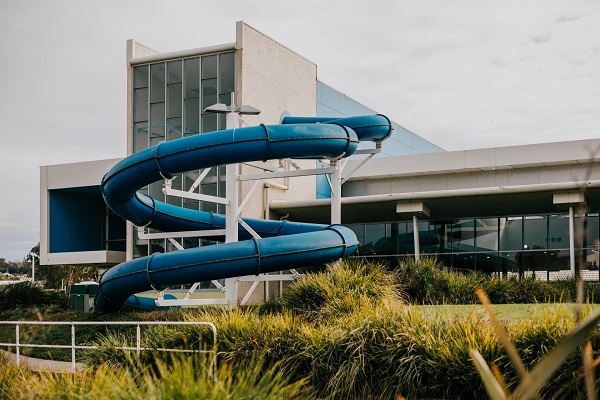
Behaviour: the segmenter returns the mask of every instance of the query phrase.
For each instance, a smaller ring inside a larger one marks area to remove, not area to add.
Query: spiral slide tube
[[[391,134],[391,123],[384,115],[374,115],[341,119],[300,117],[286,117],[281,125],[248,127],[202,134],[162,143],[129,156],[117,164],[102,178],[101,189],[105,202],[115,213],[137,225],[168,232],[225,229],[225,215],[182,208],[157,201],[136,191],[153,182],[166,179],[187,171],[234,163],[289,158],[305,158],[314,159],[347,157],[355,151],[359,141],[381,142]],[[239,241],[166,253],[159,253],[125,262],[109,269],[101,278],[95,304],[98,312],[115,312],[126,306],[141,308],[155,306],[152,300],[134,296],[134,294],[152,289],[161,290],[169,286],[270,272],[330,262],[354,254],[358,243],[355,234],[349,229],[339,225],[323,225],[252,219],[243,219],[262,239],[255,239],[238,223]]]

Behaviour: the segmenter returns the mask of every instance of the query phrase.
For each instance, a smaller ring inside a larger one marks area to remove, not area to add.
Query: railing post
[[[75,337],[75,325],[71,323],[71,340],[72,360],[72,364],[71,368],[73,373],[76,372],[76,366],[75,347],[75,342],[76,344]]]
[[[16,325],[16,349],[16,356],[17,366],[20,366],[20,330],[18,322]]]
[[[136,350],[138,358],[140,356],[141,346],[141,331],[140,324],[137,324],[136,327]]]

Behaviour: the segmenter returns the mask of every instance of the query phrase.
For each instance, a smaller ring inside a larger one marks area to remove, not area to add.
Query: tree
[[[39,259],[40,243],[32,248],[24,259],[30,263],[33,258],[36,263],[36,280],[43,281],[44,288],[51,289],[62,289],[64,284],[67,289],[67,297],[71,285],[82,281],[91,280],[97,280],[98,276],[98,267],[94,266],[66,265],[39,265]]]
[[[38,244],[33,247],[24,258],[24,262],[31,264],[33,258],[34,261],[35,260],[36,265],[39,265],[40,255],[40,244],[38,241]]]

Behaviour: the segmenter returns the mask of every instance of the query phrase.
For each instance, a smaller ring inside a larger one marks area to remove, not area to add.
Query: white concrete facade
[[[121,159],[104,160],[45,166],[40,166],[40,261],[41,265],[78,264],[89,264],[114,265],[125,261],[125,253],[121,252],[104,250],[99,251],[69,252],[51,253],[49,248],[50,236],[49,191],[63,189],[81,188],[98,186],[103,176],[114,165]]]
[[[595,192],[600,184],[600,139],[586,140],[427,154],[379,158],[374,159],[358,170],[343,186],[344,223],[404,219],[402,215],[396,215],[397,203],[424,202],[431,210],[431,217],[440,219],[473,216],[511,215],[540,212],[553,212],[561,209],[553,201],[553,193],[585,189],[587,203],[594,209],[600,205]],[[289,213],[292,219],[326,222],[329,206],[329,198],[309,201],[271,201],[271,209],[278,213]],[[359,161],[349,161],[346,170],[351,170]],[[513,195],[512,201],[503,196]]]

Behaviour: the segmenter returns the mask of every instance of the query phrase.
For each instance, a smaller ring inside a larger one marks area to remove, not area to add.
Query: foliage
[[[45,289],[62,289],[66,287],[66,298],[69,298],[70,285],[89,280],[98,281],[98,267],[94,266],[64,265],[40,265],[39,261],[40,257],[40,243],[39,243],[31,249],[25,258],[25,260],[29,266],[34,259],[36,266],[36,281],[42,281]]]
[[[156,360],[154,369],[149,369],[132,359],[124,364],[105,364],[95,369],[89,369],[82,373],[70,374],[35,373],[22,368],[9,367],[0,362],[0,397],[14,399],[50,398],[105,399],[280,399],[315,399],[313,392],[304,380],[290,382],[276,366],[267,369],[263,368],[262,359],[258,356],[245,361],[243,366],[234,370],[230,363],[223,363],[213,372],[210,361],[188,357],[172,357],[168,361]]]
[[[0,311],[23,308],[37,307],[51,305],[51,304],[60,305],[65,304],[56,292],[51,292],[43,289],[28,282],[19,283],[0,286]]]
[[[279,301],[260,307],[256,306],[231,310],[212,308],[122,315],[74,314],[74,318],[109,318],[163,319],[212,322],[217,326],[218,372],[222,367],[228,376],[244,376],[249,384],[258,382],[276,371],[290,385],[305,392],[297,398],[315,396],[352,399],[373,398],[395,398],[400,395],[410,398],[447,398],[460,399],[485,398],[486,392],[469,355],[474,350],[491,363],[509,390],[515,390],[521,381],[489,315],[476,311],[463,315],[427,312],[429,307],[407,305],[400,294],[419,285],[401,280],[402,273],[389,272],[381,265],[352,261],[332,265],[322,274],[310,274],[295,282]],[[139,359],[130,353],[114,351],[114,344],[131,341],[131,335],[105,332],[96,342],[102,344],[100,349],[88,355],[88,363],[93,366],[75,385],[83,399],[90,393],[118,398],[129,384],[133,396],[186,398],[180,382],[193,382],[186,386],[199,398],[213,398],[193,386],[205,385],[192,375],[173,375],[176,368],[160,369],[171,362],[144,351]],[[562,305],[534,319],[506,322],[503,329],[514,344],[525,368],[531,371],[559,343],[565,339],[576,324],[575,317]],[[200,326],[151,327],[142,345],[151,347],[211,348],[212,334]],[[544,397],[578,398],[585,393],[580,349],[568,355],[540,393]],[[456,299],[459,292],[467,299],[469,285],[456,274],[456,279],[437,282],[445,291],[445,299]],[[600,345],[600,331],[592,331],[590,337],[595,349]],[[103,386],[95,380],[99,373],[106,373],[109,384]],[[471,289],[489,284],[481,275]],[[91,390],[89,381],[106,391],[106,395]],[[126,380],[120,383],[111,380],[112,371]],[[436,278],[438,271],[431,268],[422,272]],[[260,359],[258,365],[247,365],[246,361]],[[436,288],[426,288],[425,293],[433,294]],[[417,273],[413,281],[419,283]]]
[[[479,288],[484,290],[494,304],[519,304],[556,301],[563,299],[564,288],[528,277],[521,280],[514,278],[505,279],[498,277],[490,277],[477,272],[464,273],[456,273],[445,271],[442,264],[435,258],[426,257],[417,262],[411,259],[404,259],[400,261],[397,269],[398,277],[410,301],[415,304],[476,304],[478,301],[474,291]],[[569,300],[570,295],[564,297]]]
[[[538,398],[540,393],[555,396],[559,395],[563,398],[577,398],[587,391],[588,398],[595,398],[595,387],[597,383],[592,370],[600,363],[600,359],[593,360],[592,342],[588,342],[586,356],[581,364],[582,355],[578,354],[582,346],[600,319],[600,309],[596,309],[584,320],[576,324],[570,323],[574,318],[560,315],[552,326],[545,324],[528,325],[526,330],[520,331],[526,335],[514,335],[512,339],[505,333],[505,328],[496,317],[487,297],[480,289],[477,295],[487,310],[496,332],[517,374],[509,380],[499,374],[498,366],[492,361],[491,369],[477,348],[468,349],[470,356],[490,397],[495,400],[512,399],[531,399]],[[526,350],[532,347],[536,349],[541,347],[548,350],[533,360],[527,360],[532,354]],[[552,391],[544,387],[553,376]],[[582,387],[585,382],[586,391]],[[526,361],[529,368],[524,365]]]
[[[98,275],[98,268],[94,266],[59,265],[58,265],[41,265],[36,267],[36,282],[38,279],[44,282],[44,287],[48,289],[62,289],[64,285],[67,289],[66,296],[68,298],[71,285],[77,283],[84,281],[97,281]]]
[[[383,265],[358,259],[352,259],[330,265],[326,271],[322,273],[305,274],[286,290],[280,302],[282,307],[304,316],[309,320],[320,321],[326,321],[333,317],[365,308],[369,308],[387,301],[402,301],[404,295],[395,272],[387,271]]]

